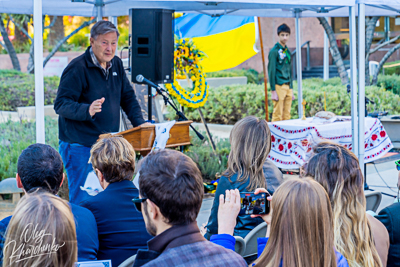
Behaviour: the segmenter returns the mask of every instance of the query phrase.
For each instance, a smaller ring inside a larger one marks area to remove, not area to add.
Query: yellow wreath
[[[173,83],[165,85],[168,90],[168,92],[176,98],[180,104],[187,107],[196,108],[202,107],[206,103],[208,96],[208,86],[206,80],[206,76],[199,62],[204,55],[201,51],[197,50],[194,45],[192,40],[177,39],[176,43],[174,56],[175,60],[174,69],[175,67],[175,79]],[[193,90],[189,91],[185,90],[178,82],[176,79],[181,78],[189,78],[193,81]]]

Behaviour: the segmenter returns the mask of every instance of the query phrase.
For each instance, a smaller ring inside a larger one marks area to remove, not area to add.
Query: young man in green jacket
[[[279,37],[279,41],[271,50],[268,57],[268,74],[272,92],[273,108],[272,122],[290,119],[290,113],[292,101],[294,99],[292,82],[291,63],[291,54],[289,49],[287,48],[286,44],[290,36],[290,28],[285,24],[283,24],[278,27],[277,32]]]

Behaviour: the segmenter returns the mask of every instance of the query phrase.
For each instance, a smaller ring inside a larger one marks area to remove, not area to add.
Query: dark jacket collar
[[[85,54],[85,58],[87,66],[90,67],[98,68],[93,62],[91,57],[90,50],[91,46],[90,46],[86,49]]]
[[[167,249],[173,248],[194,243],[203,241],[207,241],[201,234],[196,222],[186,225],[177,225],[170,228],[148,241],[148,250],[138,250],[137,257],[136,256],[134,267],[141,266],[150,261],[156,258]]]

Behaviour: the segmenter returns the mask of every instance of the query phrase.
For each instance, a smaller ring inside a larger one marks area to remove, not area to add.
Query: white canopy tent
[[[0,12],[11,13],[34,14],[35,30],[34,34],[35,54],[35,70],[36,126],[37,142],[45,143],[44,116],[43,69],[42,64],[43,55],[42,24],[42,14],[57,15],[95,16],[99,18],[105,16],[116,16],[127,15],[130,8],[158,8],[171,9],[181,12],[197,12],[212,15],[241,15],[267,17],[296,17],[296,58],[298,78],[298,101],[302,103],[301,48],[300,17],[319,17],[350,16],[350,37],[351,79],[352,117],[353,151],[359,155],[360,165],[363,164],[364,146],[357,146],[363,143],[364,138],[363,134],[364,102],[364,58],[360,56],[359,67],[360,72],[359,81],[360,90],[359,109],[361,120],[357,126],[357,105],[356,38],[356,30],[355,25],[356,11],[355,0],[310,0],[306,2],[299,0],[236,0],[212,2],[186,1],[181,0],[163,1],[149,0],[143,1],[121,0],[111,0],[107,1],[101,0],[20,0],[16,1],[8,0],[0,0]],[[359,24],[359,32],[360,40],[365,40],[364,24],[361,20]],[[365,18],[365,3],[358,3],[360,16]],[[369,16],[378,8],[370,5],[367,9]],[[365,46],[360,44],[359,53],[363,56]],[[395,11],[388,9],[381,9],[389,14],[393,15]],[[302,107],[299,103],[298,117],[302,117]],[[374,4],[381,2],[374,0]]]

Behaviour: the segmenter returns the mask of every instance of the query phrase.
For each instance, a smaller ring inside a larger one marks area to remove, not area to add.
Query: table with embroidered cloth
[[[296,169],[300,168],[312,153],[312,146],[321,141],[328,140],[338,143],[352,150],[352,138],[351,117],[347,116],[338,116],[334,122],[325,123],[317,122],[312,118],[281,121],[269,123],[269,127],[271,131],[271,151],[268,157],[277,167],[284,169]],[[389,137],[379,119],[367,117],[365,118],[364,163],[371,162],[384,156],[393,146]]]

